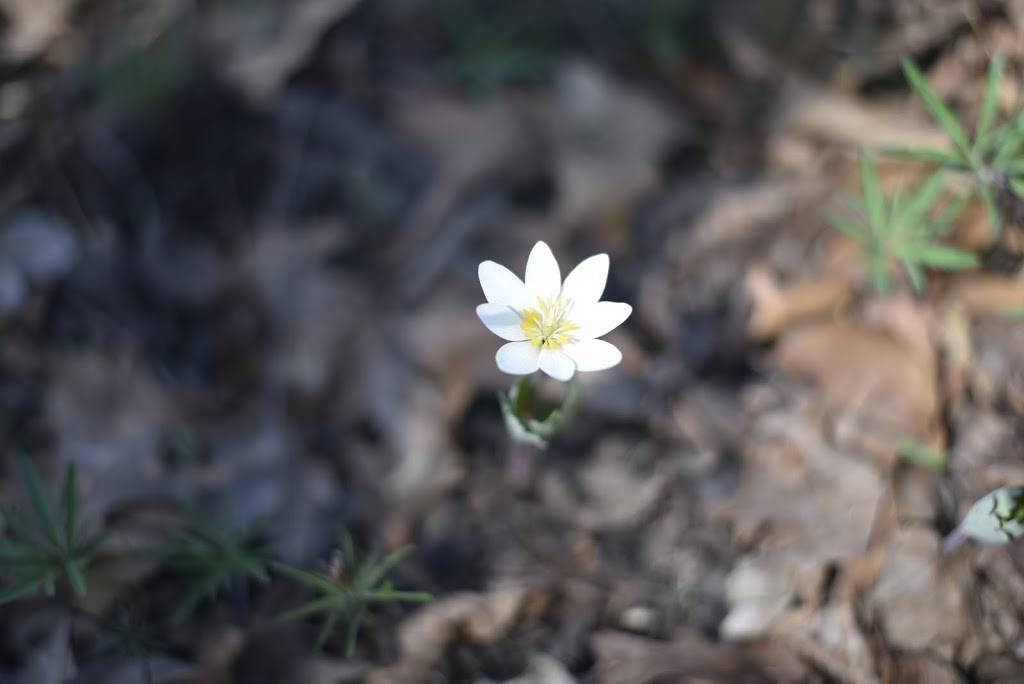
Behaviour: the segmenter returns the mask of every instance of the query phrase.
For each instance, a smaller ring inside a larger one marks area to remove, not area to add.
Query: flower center
[[[534,346],[551,349],[556,349],[574,341],[573,331],[578,330],[579,326],[571,322],[568,318],[571,302],[558,295],[553,295],[546,298],[538,297],[535,306],[524,309],[521,313],[521,321],[520,326],[523,333]]]

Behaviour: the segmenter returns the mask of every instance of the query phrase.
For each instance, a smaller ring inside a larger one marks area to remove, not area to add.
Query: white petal
[[[540,240],[533,248],[529,256],[525,276],[526,291],[531,304],[539,297],[545,298],[558,295],[561,288],[561,279],[559,267],[555,258],[547,244]]]
[[[602,340],[590,339],[563,347],[564,351],[575,363],[577,371],[598,371],[610,368],[618,364],[622,359],[622,354],[615,346]]]
[[[607,254],[599,254],[586,259],[576,266],[566,278],[562,288],[562,296],[572,301],[575,308],[593,305],[599,301],[606,284],[609,267],[609,258]]]
[[[580,340],[592,339],[603,336],[617,327],[627,319],[632,312],[632,308],[629,304],[605,301],[597,303],[578,312],[574,309],[572,314],[573,322],[580,327],[574,332],[574,336]]]
[[[479,279],[486,299],[489,303],[507,305],[519,310],[527,306],[527,299],[526,288],[522,280],[507,268],[492,261],[484,261],[479,265],[478,272]]]
[[[554,379],[565,382],[571,379],[576,369],[575,362],[560,350],[544,349],[540,350],[539,361],[539,368]]]
[[[505,305],[488,303],[479,305],[476,310],[478,317],[489,330],[503,339],[511,341],[521,341],[527,339],[520,326],[521,319],[518,313]]]
[[[506,373],[516,375],[525,375],[535,372],[539,366],[540,348],[525,340],[518,342],[511,342],[502,346],[496,353],[496,362],[499,369]]]

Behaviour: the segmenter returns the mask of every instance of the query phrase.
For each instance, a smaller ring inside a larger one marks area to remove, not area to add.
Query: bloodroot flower
[[[479,267],[479,278],[487,303],[477,306],[477,315],[489,330],[509,342],[498,350],[495,360],[499,369],[507,374],[528,375],[539,369],[559,381],[569,381],[576,371],[597,371],[613,367],[621,361],[622,354],[615,346],[598,338],[608,333],[627,319],[633,309],[629,304],[599,300],[605,288],[610,260],[605,253],[584,259],[562,282],[559,266],[547,244],[538,241],[529,255],[524,282],[508,269],[492,261],[483,261]]]

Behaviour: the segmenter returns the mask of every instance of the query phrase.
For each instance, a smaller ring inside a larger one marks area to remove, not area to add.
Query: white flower
[[[599,300],[605,288],[610,261],[606,254],[595,255],[584,260],[562,281],[558,264],[545,242],[537,242],[529,255],[524,282],[508,269],[492,261],[482,262],[479,267],[479,278],[487,303],[477,306],[477,315],[488,329],[508,342],[497,351],[496,360],[499,370],[514,375],[525,375],[540,370],[560,381],[569,381],[576,371],[597,371],[613,367],[621,361],[621,352],[610,343],[597,339],[611,331],[627,319],[633,309],[629,304]]]

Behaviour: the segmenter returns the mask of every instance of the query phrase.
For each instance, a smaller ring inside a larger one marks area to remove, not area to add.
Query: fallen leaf
[[[834,312],[852,299],[854,293],[847,280],[833,276],[823,276],[780,287],[770,271],[762,267],[753,267],[748,270],[746,278],[746,288],[753,301],[754,308],[749,325],[750,335],[757,340],[765,340],[773,338],[786,328],[799,321]]]
[[[483,593],[461,592],[438,599],[422,607],[400,625],[398,635],[401,648],[401,656],[398,664],[371,669],[366,680],[368,684],[391,684],[395,682],[423,681],[430,669],[442,656],[445,650],[454,639],[462,637],[475,642],[487,643],[498,639],[511,625],[532,592],[525,586],[502,586]]]
[[[937,428],[939,391],[936,374],[937,359],[930,340],[927,320],[923,311],[907,302],[894,300],[878,308],[878,324],[873,326],[851,319],[816,322],[792,328],[780,337],[774,356],[778,367],[788,372],[810,377],[821,392],[825,407],[836,423],[837,440],[871,456],[881,464],[889,466],[894,463],[899,442],[910,437],[928,444]]]
[[[644,684],[669,678],[678,678],[734,684],[758,684],[770,682],[795,680],[777,678],[783,673],[774,671],[763,662],[758,662],[738,647],[712,643],[691,632],[680,633],[670,641],[659,641],[615,631],[598,631],[591,636],[591,646],[597,658],[596,672],[602,684]]]

